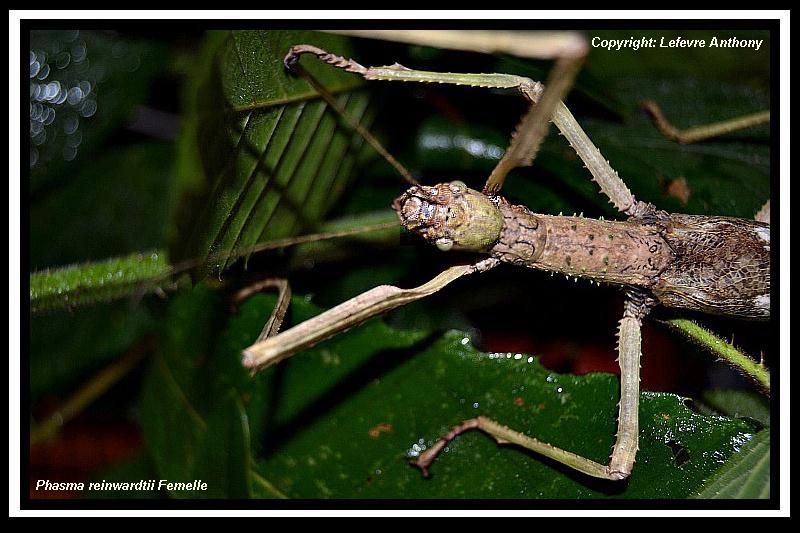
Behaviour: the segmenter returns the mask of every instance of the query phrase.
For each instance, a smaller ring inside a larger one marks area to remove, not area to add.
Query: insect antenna
[[[160,283],[175,276],[189,271],[204,264],[218,260],[233,258],[240,258],[255,253],[289,247],[308,243],[348,237],[400,227],[402,222],[398,221],[379,223],[334,231],[330,231],[278,239],[257,243],[251,246],[236,248],[227,252],[219,252],[210,255],[204,259],[189,259],[177,262],[164,272],[141,283],[137,289],[133,291],[133,300],[138,301],[150,292],[158,292]]]
[[[165,276],[169,276],[187,271],[202,264],[225,258],[240,258],[255,253],[289,247],[307,243],[347,237],[399,227],[402,222],[398,221],[379,223],[334,231],[323,232],[266,241],[245,247],[237,248],[227,252],[218,252],[203,260],[191,259],[176,263]]]
[[[394,222],[381,223],[336,231],[332,231],[278,239],[255,244],[251,246],[213,254],[203,260],[189,259],[177,263],[162,275],[144,282],[136,294],[141,297],[152,290],[159,282],[216,260],[239,258],[255,253],[307,243],[351,236],[399,227],[402,223],[398,220]],[[393,166],[400,176],[411,185],[420,185],[406,167],[396,160],[372,134],[342,108],[331,93],[297,62],[284,62],[287,68],[305,80],[347,124],[372,146],[374,150]]]
[[[402,178],[411,185],[419,185],[419,183],[405,167],[391,155],[373,135],[356,120],[344,111],[330,92],[325,88],[309,73],[298,62],[286,63],[286,67],[294,72],[312,86],[327,103],[343,120],[369,143],[377,153],[381,155],[388,163],[392,165]]]

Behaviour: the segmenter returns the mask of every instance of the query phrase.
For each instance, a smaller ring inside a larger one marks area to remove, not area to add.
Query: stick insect
[[[576,34],[558,34],[527,42],[525,53],[556,60],[546,84],[510,74],[459,74],[418,71],[396,64],[385,67],[369,67],[306,43],[291,47],[285,59],[286,66],[303,74],[298,59],[305,54],[369,80],[447,83],[518,90],[531,104],[515,130],[509,147],[479,192],[458,181],[428,186],[418,184],[399,164],[390,159],[412,185],[391,204],[404,226],[444,252],[457,249],[483,255],[474,263],[452,266],[424,284],[409,290],[387,285],[374,288],[282,333],[277,333],[288,302],[288,285],[271,281],[255,288],[277,287],[280,292],[279,302],[256,342],[242,352],[242,364],[254,373],[277,363],[314,344],[377,315],[435,293],[463,276],[485,272],[503,263],[605,283],[620,288],[625,294],[624,310],[618,326],[618,360],[620,368],[620,397],[616,441],[608,464],[602,464],[541,441],[483,415],[463,421],[412,462],[427,476],[430,466],[447,444],[466,431],[478,428],[502,444],[516,444],[593,477],[618,481],[631,476],[638,448],[639,428],[638,420],[642,321],[654,307],[661,306],[752,320],[770,320],[770,246],[769,201],[757,215],[757,220],[669,213],[636,198],[562,103],[588,51],[584,40]],[[533,213],[524,206],[512,204],[500,194],[506,175],[514,168],[532,165],[551,121],[561,131],[602,191],[626,221],[615,221]],[[768,113],[756,117],[705,127],[689,141],[768,121]],[[444,35],[450,45],[458,48],[459,36]],[[505,47],[517,51],[518,41],[511,40]],[[662,129],[667,129],[663,117],[658,117]],[[367,131],[361,134],[377,146]],[[482,50],[493,50],[484,40]]]

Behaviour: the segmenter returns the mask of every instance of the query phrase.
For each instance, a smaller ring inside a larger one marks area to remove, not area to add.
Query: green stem
[[[30,307],[32,316],[59,309],[69,309],[122,298],[137,294],[141,296],[160,289],[160,284],[174,274],[185,271],[200,264],[196,259],[170,264],[164,250],[154,250],[95,262],[49,269],[30,274]],[[325,243],[330,239],[348,237],[358,238],[370,242],[383,242],[400,234],[400,224],[393,212],[386,210],[378,212],[347,217],[330,222],[322,227],[323,233],[291,237],[263,242],[252,246],[211,255],[208,259],[242,257],[261,251],[301,245],[296,256],[300,258],[312,257],[319,260],[322,251],[341,249],[339,243]]]
[[[757,362],[730,343],[692,321],[685,319],[670,319],[662,322],[687,337],[741,371],[763,389],[766,394],[770,394],[770,372],[761,362]]]
[[[148,252],[138,253],[97,262],[69,266],[30,273],[30,306],[32,315],[57,309],[78,307],[119,298],[133,294],[143,282],[161,279],[169,274],[171,267],[163,250],[155,250]]]

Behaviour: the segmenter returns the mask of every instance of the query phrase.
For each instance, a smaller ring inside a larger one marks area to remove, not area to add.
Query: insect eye
[[[439,250],[444,252],[448,251],[452,249],[454,244],[452,239],[444,237],[436,240],[435,244]]]

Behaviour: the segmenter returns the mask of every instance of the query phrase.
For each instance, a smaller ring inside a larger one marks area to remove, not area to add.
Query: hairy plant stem
[[[732,343],[728,342],[689,319],[671,319],[659,321],[677,331],[740,371],[759,386],[768,397],[770,393],[770,372],[763,362],[758,362],[735,347]]]

